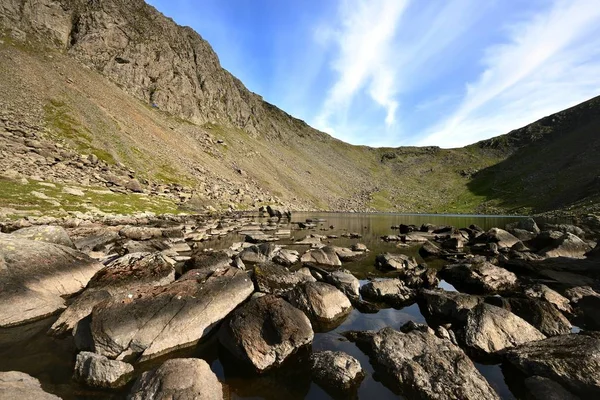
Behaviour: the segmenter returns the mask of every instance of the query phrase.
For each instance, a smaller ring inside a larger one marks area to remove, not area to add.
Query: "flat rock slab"
[[[60,397],[48,393],[43,390],[38,379],[34,378],[27,374],[15,371],[11,371],[7,372],[0,372],[0,399],[31,400],[60,400]]]
[[[173,400],[177,399],[186,400],[223,400],[223,388],[216,376],[211,370],[209,365],[202,359],[172,359],[167,361],[157,369],[146,372],[137,380],[128,398],[132,400]]]
[[[211,331],[213,327],[254,292],[254,284],[245,272],[232,268],[212,275],[205,280],[199,282],[192,279],[178,281],[164,287],[145,287],[137,288],[134,293],[113,297],[110,301],[101,303],[94,307],[92,314],[91,331],[96,352],[109,358],[123,360],[139,358],[139,361],[147,360],[176,349],[195,344]]]
[[[252,366],[256,371],[261,372],[280,365],[291,355],[302,347],[311,343],[314,335],[311,323],[304,313],[281,298],[271,295],[264,295],[253,299],[235,311],[222,326],[219,333],[219,342],[238,359]]]
[[[9,235],[0,234],[0,327],[7,327],[21,324],[43,318],[66,308],[62,296],[67,296],[81,291],[96,272],[105,266],[85,255],[71,248],[41,241],[35,241],[19,238]]]
[[[43,225],[41,226],[33,226],[20,229],[12,233],[12,235],[23,239],[48,242],[61,245],[72,248],[76,248],[65,229],[59,226],[47,225]]]
[[[499,399],[499,397],[463,351],[448,340],[441,339],[429,333],[414,330],[404,334],[389,327],[376,332],[371,331],[361,332],[347,332],[345,335],[367,353],[377,373],[381,375],[384,384],[407,398],[440,400],[451,399]]]
[[[505,361],[530,377],[536,375],[550,379],[558,383],[571,392],[584,398],[598,398],[600,394],[600,333],[596,332],[584,332],[586,333],[572,334],[552,337],[547,339],[533,342],[508,350],[505,355]]]

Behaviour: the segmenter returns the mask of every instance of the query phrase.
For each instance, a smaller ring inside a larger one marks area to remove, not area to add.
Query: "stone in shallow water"
[[[200,359],[185,359],[181,358],[168,360],[158,368],[144,373],[136,382],[128,398],[132,400],[173,400],[178,399],[185,400],[189,399],[200,400],[223,400],[223,387],[206,362]]]
[[[340,291],[335,287],[329,284],[321,282],[306,282],[298,285],[292,290],[286,293],[285,298],[294,306],[305,312],[305,313],[313,323],[326,323],[338,320],[349,312],[352,307],[348,298]]]
[[[347,398],[352,397],[352,391],[356,390],[364,376],[360,362],[353,357],[341,351],[321,351],[312,354],[310,358],[312,374],[313,378],[316,383],[327,391],[338,397],[345,394]]]
[[[341,260],[340,260],[334,247],[330,246],[326,246],[319,249],[315,249],[308,252],[302,255],[300,261],[303,263],[331,266],[342,266]]]
[[[482,263],[464,264],[458,264],[445,266],[440,272],[441,277],[459,289],[461,288],[468,292],[479,294],[495,294],[514,290],[517,285],[517,278],[515,274],[503,268],[494,265],[488,262],[480,262]]]
[[[412,257],[407,256],[403,254],[397,254],[385,253],[377,256],[375,262],[375,267],[382,270],[398,270],[413,269],[417,267],[417,261]]]
[[[357,344],[368,355],[376,371],[381,377],[384,384],[407,398],[440,400],[461,399],[498,399],[499,397],[463,351],[448,340],[441,339],[432,334],[415,330],[403,333],[388,327],[378,331],[348,332],[343,334]]]
[[[395,307],[403,307],[414,300],[416,296],[416,291],[408,287],[399,279],[381,279],[379,280],[371,281],[361,287],[360,290],[361,295],[366,299],[380,302],[384,302]]]
[[[103,388],[116,388],[124,386],[131,378],[134,370],[133,366],[127,363],[109,359],[103,356],[89,352],[82,352],[77,355],[74,374],[74,379],[84,383],[89,386]]]

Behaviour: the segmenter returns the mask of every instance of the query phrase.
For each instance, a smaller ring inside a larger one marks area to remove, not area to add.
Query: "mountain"
[[[412,212],[525,212],[579,205],[598,194],[593,152],[599,107],[596,99],[559,114],[558,122],[545,119],[504,136],[458,149],[442,149],[435,147],[373,148],[349,145],[313,128],[263,100],[223,68],[209,44],[190,28],[180,26],[141,0],[4,0],[0,5],[0,134],[2,182],[0,205],[5,215],[18,215],[18,211],[85,211],[128,212],[145,209],[161,212],[183,209],[250,209],[266,203],[293,209],[373,210]],[[571,160],[559,186],[552,177],[567,158]],[[578,151],[585,151],[585,161],[577,158]]]

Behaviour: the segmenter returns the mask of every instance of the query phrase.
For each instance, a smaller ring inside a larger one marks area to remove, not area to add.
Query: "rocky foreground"
[[[335,237],[316,234],[318,220],[293,223],[294,229],[307,229],[306,237],[293,243],[293,249],[276,243],[291,238],[287,214],[269,208],[270,218],[257,222],[249,217],[164,216],[109,217],[99,220],[45,218],[5,222],[0,235],[0,329],[23,325],[54,315],[59,315],[47,334],[56,337],[73,336],[78,349],[73,378],[84,385],[109,390],[131,385],[130,399],[164,399],[177,398],[220,399],[228,396],[227,384],[220,382],[203,359],[173,358],[144,373],[140,365],[215,336],[223,349],[238,367],[258,376],[274,374],[285,364],[306,362],[314,381],[335,398],[353,398],[365,374],[360,362],[344,352],[309,352],[315,334],[337,327],[354,308],[367,313],[387,307],[401,308],[417,302],[428,324],[409,322],[401,327],[386,327],[378,331],[348,331],[343,335],[367,354],[381,383],[407,398],[432,399],[494,399],[500,397],[475,366],[474,362],[501,362],[514,381],[514,395],[525,398],[597,398],[600,394],[600,254],[596,241],[600,233],[600,218],[588,215],[586,226],[542,225],[542,229],[530,218],[503,229],[483,230],[474,225],[467,228],[403,225],[392,227],[400,232],[380,239],[398,243],[398,247],[419,246],[419,253],[426,262],[443,259],[443,269],[433,269],[400,251],[376,255],[375,266],[382,274],[362,284],[343,265],[363,258],[369,250],[360,242],[360,233],[344,234],[357,241],[349,248],[328,244]],[[37,379],[18,371],[0,372],[0,398],[58,398],[43,391]],[[206,240],[233,234],[244,239],[221,251],[206,250],[199,244]],[[441,278],[460,291],[448,291],[438,288]]]

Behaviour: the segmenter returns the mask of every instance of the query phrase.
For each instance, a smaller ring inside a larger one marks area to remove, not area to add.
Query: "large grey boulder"
[[[11,235],[0,234],[0,327],[7,327],[21,324],[43,318],[53,314],[65,308],[64,296],[68,296],[81,291],[96,272],[104,266],[86,255],[71,248],[41,241],[34,241],[15,237]]]
[[[42,389],[39,380],[21,372],[13,371],[7,372],[0,372],[0,399],[37,400],[60,400],[60,397],[54,395],[46,392]]]
[[[377,280],[371,281],[361,287],[360,292],[365,299],[379,302],[383,302],[395,307],[401,307],[405,306],[409,303],[413,302],[416,296],[416,291],[406,286],[403,281],[396,279],[379,279]]]
[[[193,269],[198,270],[210,271],[213,272],[219,269],[224,269],[231,265],[232,259],[226,252],[222,251],[207,252],[201,251],[194,251],[191,256],[190,259],[186,261],[184,267],[182,268],[182,272],[186,272]]]
[[[547,302],[553,305],[557,309],[563,312],[570,314],[573,312],[570,302],[567,298],[545,285],[541,284],[534,284],[524,289],[525,296],[542,300]]]
[[[482,235],[477,238],[477,242],[495,243],[500,248],[510,248],[514,245],[520,240],[508,232],[502,229],[497,228],[493,228],[488,231]]]
[[[357,298],[360,294],[360,283],[358,279],[348,271],[344,270],[336,270],[324,276],[325,281],[330,284],[337,288],[345,294],[350,297]]]
[[[265,295],[253,299],[235,311],[231,315],[223,324],[219,332],[219,341],[226,348],[238,359],[252,366],[256,371],[261,372],[280,365],[299,349],[311,343],[314,335],[310,321],[303,312],[282,299],[273,295]]]
[[[326,246],[319,249],[314,249],[309,251],[302,255],[300,260],[302,263],[319,265],[332,266],[341,266],[342,263],[337,253],[335,248],[331,246]]]
[[[272,259],[274,263],[289,267],[298,262],[300,258],[298,251],[294,250],[286,249],[282,249],[276,253]]]
[[[494,294],[513,291],[517,286],[517,278],[515,274],[503,268],[494,265],[488,262],[480,262],[482,263],[464,264],[457,264],[445,266],[440,272],[440,276],[460,290],[477,294]]]
[[[92,312],[91,332],[96,352],[109,358],[122,360],[137,359],[144,361],[183,347],[193,345],[206,335],[226,316],[253,293],[255,287],[248,275],[239,269],[231,268],[214,274],[200,281],[189,279],[175,282],[164,287],[138,287],[130,293],[116,296],[95,306]]]
[[[146,286],[161,286],[169,284],[175,280],[175,270],[172,264],[160,253],[132,253],[116,259],[95,274],[90,280],[85,291],[69,305],[51,327],[49,333],[54,336],[61,336],[71,332],[79,321],[90,315],[95,305],[118,294],[123,294],[137,287]]]
[[[600,335],[596,332],[584,332],[586,333],[572,334],[553,337],[543,340],[527,343],[507,351],[505,355],[506,362],[515,367],[527,376],[541,376],[555,381],[573,393],[584,398],[598,398],[600,394]]]
[[[329,284],[321,282],[305,282],[300,284],[285,294],[285,298],[294,306],[304,312],[314,324],[329,323],[338,320],[345,315],[351,310],[352,306],[348,298],[339,290],[335,287]]]
[[[90,352],[82,352],[77,355],[74,373],[74,379],[87,385],[92,387],[107,388],[117,388],[126,385],[132,377],[134,370],[133,366],[127,363],[121,361],[111,360],[103,356]]]
[[[498,399],[499,397],[463,351],[448,340],[439,338],[429,333],[416,330],[405,333],[386,327],[377,332],[349,332],[345,334],[350,340],[355,341],[360,348],[367,353],[376,371],[383,379],[383,383],[407,398],[440,400],[451,399]]]
[[[122,228],[119,232],[120,235],[129,239],[136,240],[140,241],[153,239],[157,238],[162,237],[162,230],[159,228],[144,226],[129,226]]]
[[[315,281],[315,279],[310,276],[297,272],[291,272],[284,267],[273,263],[261,263],[254,266],[254,272],[253,277],[257,285],[258,290],[265,293],[282,294],[295,287],[302,282]]]
[[[502,308],[488,304],[482,303],[473,308],[468,314],[463,333],[463,339],[465,346],[479,354],[493,354],[499,351],[532,341],[544,339],[546,338],[541,332],[524,320],[516,315]]]
[[[565,233],[555,240],[547,247],[541,250],[539,254],[545,257],[560,257],[581,258],[585,258],[585,254],[591,250],[591,247],[584,241],[578,237],[570,233]]]
[[[130,393],[128,400],[223,400],[223,387],[216,376],[211,370],[209,365],[203,359],[180,358],[168,360],[155,370],[146,372],[137,380]]]
[[[466,294],[441,290],[432,290],[424,289],[419,292],[418,303],[423,314],[431,318],[440,324],[447,323],[456,323],[463,324],[466,322],[469,311],[484,301],[482,297]]]
[[[400,271],[408,269],[412,269],[416,268],[418,264],[414,258],[403,254],[384,253],[377,256],[375,262],[375,268],[383,270],[395,270]]]
[[[47,242],[56,244],[72,248],[76,248],[65,229],[59,226],[49,225],[43,225],[41,226],[33,226],[20,229],[12,233],[12,235],[22,239]]]
[[[258,263],[270,261],[281,248],[281,246],[276,245],[271,242],[267,243],[263,243],[258,245],[253,245],[246,248],[238,255],[241,260],[246,263]]]
[[[364,376],[360,362],[353,357],[341,351],[321,351],[312,353],[310,359],[312,376],[314,381],[320,386],[335,397],[340,397],[351,398]]]

